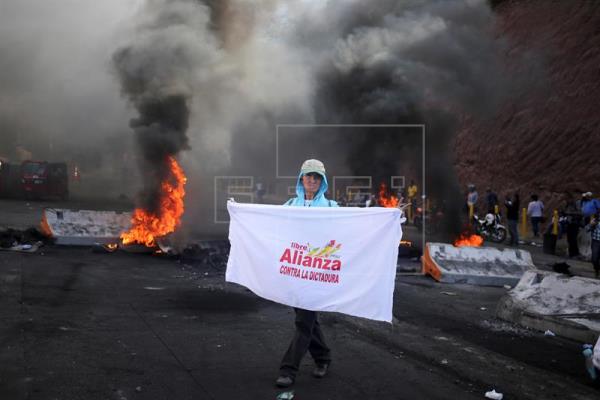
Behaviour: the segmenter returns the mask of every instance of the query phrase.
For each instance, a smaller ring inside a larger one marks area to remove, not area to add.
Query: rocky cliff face
[[[455,141],[455,167],[461,185],[476,184],[480,194],[489,186],[502,196],[509,191],[520,190],[522,201],[528,201],[531,193],[538,193],[549,209],[561,204],[565,192],[593,191],[595,197],[600,197],[600,2],[580,0],[550,2],[543,0],[523,1],[498,1],[495,10],[498,15],[498,40],[508,40],[510,44],[506,54],[507,67],[516,78],[522,78],[524,74],[530,74],[531,86],[511,96],[511,100],[500,107],[494,117],[483,119],[466,119]],[[527,57],[529,62],[516,68],[511,67],[511,60],[517,57]]]

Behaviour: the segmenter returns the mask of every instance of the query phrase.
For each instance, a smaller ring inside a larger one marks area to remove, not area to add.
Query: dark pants
[[[288,349],[283,358],[280,367],[281,374],[286,376],[295,377],[300,365],[302,359],[308,350],[317,365],[331,363],[330,350],[326,343],[319,324],[317,312],[294,308],[296,315],[295,321],[296,331]]]
[[[518,220],[507,220],[508,224],[508,228],[510,235],[510,240],[509,245],[513,245],[517,246],[519,244],[518,225]]]
[[[598,273],[600,272],[600,240],[592,240],[591,243],[591,247],[592,253],[591,257],[592,263],[597,274]]]
[[[534,236],[539,236],[539,225],[541,221],[542,217],[531,217],[531,220],[533,232]]]
[[[566,230],[567,232],[568,251],[570,257],[575,257],[580,254],[578,248],[578,243],[577,239],[579,230],[579,225],[575,223],[569,223]]]

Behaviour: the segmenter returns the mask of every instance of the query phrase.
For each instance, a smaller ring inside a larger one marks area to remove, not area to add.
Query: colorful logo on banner
[[[330,240],[327,244],[321,247],[313,247],[309,244],[302,244],[294,242],[290,243],[289,247],[285,248],[279,260],[280,264],[280,274],[300,279],[335,284],[339,284],[339,274],[342,268],[342,260],[339,252],[343,244]]]

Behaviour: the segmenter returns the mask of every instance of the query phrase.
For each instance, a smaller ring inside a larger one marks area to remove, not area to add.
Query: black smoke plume
[[[190,108],[196,83],[197,68],[202,65],[203,53],[212,53],[208,31],[209,9],[194,1],[179,0],[173,1],[149,0],[142,13],[135,39],[129,44],[119,49],[113,56],[113,64],[119,78],[123,94],[134,107],[138,115],[130,120],[130,126],[134,131],[138,146],[144,186],[139,199],[143,208],[156,212],[161,189],[160,184],[164,179],[169,177],[169,157],[178,155],[180,151],[189,149],[189,141],[187,131],[189,126]]]
[[[425,179],[428,197],[445,211],[447,223],[447,233],[454,236],[461,229],[460,216],[463,201],[454,171],[451,144],[464,115],[482,116],[492,113],[510,91],[511,85],[500,58],[504,44],[495,38],[492,31],[494,16],[487,2],[474,0],[412,1],[404,2],[381,0],[372,2],[356,1],[330,5],[323,10],[322,21],[331,20],[332,24],[320,24],[333,39],[317,42],[313,36],[301,43],[313,52],[321,50],[327,54],[316,72],[317,88],[314,103],[316,120],[321,123],[366,124],[424,124],[426,128],[425,163]],[[391,168],[397,170],[403,168],[402,160],[417,167],[421,176],[422,144],[421,135],[398,135],[395,140],[377,141],[374,133],[337,144],[346,150],[348,164],[358,173],[369,167],[375,176],[382,176]],[[383,159],[376,157],[383,149],[397,156]],[[324,43],[325,48],[315,47],[315,43]],[[325,33],[316,28],[315,34]]]

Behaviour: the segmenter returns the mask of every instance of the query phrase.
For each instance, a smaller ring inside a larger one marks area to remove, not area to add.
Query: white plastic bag
[[[492,391],[489,391],[485,393],[485,397],[494,400],[502,400],[503,398],[503,394],[501,393],[496,392],[494,388]]]

